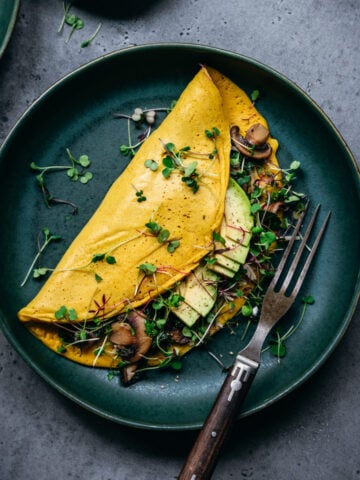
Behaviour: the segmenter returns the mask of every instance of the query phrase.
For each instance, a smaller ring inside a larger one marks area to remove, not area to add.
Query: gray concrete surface
[[[46,88],[76,67],[104,53],[135,44],[167,41],[201,43],[232,50],[254,58],[273,67],[297,83],[320,105],[337,127],[356,156],[360,153],[360,4],[358,0],[181,0],[151,0],[127,2],[121,15],[106,10],[113,2],[102,0],[99,8],[79,7],[77,11],[84,18],[89,33],[102,21],[103,25],[99,35],[90,47],[81,50],[75,36],[67,45],[57,31],[62,13],[62,2],[58,0],[23,0],[14,33],[6,53],[0,62],[0,143],[4,139],[19,116]],[[84,479],[89,480],[136,480],[172,479],[176,477],[195,436],[194,432],[170,433],[134,430],[110,423],[82,409],[53,390],[30,369],[0,334],[0,480]],[[343,340],[325,365],[301,388],[276,405],[239,423],[213,477],[217,480],[233,479],[320,480],[360,480],[359,442],[360,438],[360,314],[359,309]]]

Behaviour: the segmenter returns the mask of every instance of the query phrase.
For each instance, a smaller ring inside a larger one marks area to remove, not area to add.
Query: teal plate
[[[7,46],[11,36],[15,23],[20,3],[20,0],[1,0],[0,5],[0,58],[1,58]]]
[[[247,91],[259,89],[262,97],[257,106],[268,120],[273,135],[280,140],[279,161],[285,169],[295,159],[301,161],[302,169],[297,182],[297,190],[309,193],[313,205],[322,203],[321,218],[329,209],[333,212],[325,237],[302,292],[313,295],[316,301],[308,310],[302,325],[287,342],[288,354],[280,363],[268,351],[263,354],[261,368],[239,416],[252,414],[275,402],[304,382],[330,355],[346,330],[356,305],[359,288],[360,227],[357,221],[360,203],[359,175],[355,161],[340,135],[315,103],[293,83],[272,69],[240,55],[208,47],[182,44],[163,44],[129,48],[101,57],[70,74],[46,91],[26,112],[15,126],[0,150],[0,203],[2,207],[2,227],[0,231],[1,325],[8,339],[18,352],[41,377],[66,396],[95,413],[122,424],[143,428],[165,430],[195,429],[201,426],[224,378],[221,368],[203,348],[185,356],[182,372],[158,371],[148,373],[142,380],[127,388],[122,387],[117,379],[108,380],[107,371],[78,365],[48,350],[17,321],[16,312],[30,300],[41,286],[32,278],[23,288],[19,286],[36,251],[37,237],[44,226],[62,236],[62,241],[51,244],[42,257],[42,265],[54,266],[72,240],[88,219],[113,181],[121,172],[128,160],[119,153],[119,146],[127,141],[126,121],[113,118],[113,112],[131,113],[135,107],[166,107],[178,96],[202,64],[211,65],[230,77]],[[67,204],[46,208],[29,165],[33,161],[40,165],[64,164],[67,146],[75,156],[87,153],[92,161],[93,180],[86,185],[71,182],[63,172],[48,175],[48,187],[54,196],[70,199],[79,206],[79,214],[73,217]],[[209,348],[229,366],[236,352],[244,343],[241,339],[243,325],[235,336],[226,328],[210,342]],[[299,320],[302,305],[300,299],[283,322],[284,329]]]

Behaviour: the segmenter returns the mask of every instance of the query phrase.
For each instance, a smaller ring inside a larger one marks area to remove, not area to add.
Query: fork
[[[265,339],[271,330],[290,308],[298,294],[307,272],[313,259],[329,219],[330,211],[327,215],[313,244],[302,268],[298,266],[305,249],[308,250],[308,241],[321,205],[317,206],[310,221],[296,253],[286,274],[286,266],[295,241],[298,237],[309,204],[308,202],[296,224],[273,278],[266,291],[263,302],[259,321],[254,334],[247,346],[238,353],[235,362],[227,375],[211,410],[178,477],[178,480],[205,480],[210,479],[215,468],[220,451],[229,433],[238,411],[248,392],[260,365],[260,357]],[[301,269],[296,279],[296,270]],[[280,283],[280,277],[284,278]]]

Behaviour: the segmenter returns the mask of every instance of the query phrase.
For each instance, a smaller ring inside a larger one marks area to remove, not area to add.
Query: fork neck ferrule
[[[248,344],[244,349],[239,352],[239,355],[247,358],[253,361],[253,362],[260,363],[261,350],[262,350],[264,342],[271,329],[267,326],[264,326],[259,323],[252,338]]]

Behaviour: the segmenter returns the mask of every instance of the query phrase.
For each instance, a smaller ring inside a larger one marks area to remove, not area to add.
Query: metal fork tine
[[[309,223],[306,231],[299,246],[295,256],[284,280],[281,287],[280,292],[283,293],[286,291],[291,281],[300,259],[307,242],[309,236],[311,232],[316,218],[319,211],[320,205],[317,206]]]
[[[297,236],[308,208],[309,204],[309,200],[305,206],[303,211],[300,216],[295,226],[294,230],[292,234],[285,250],[283,254],[280,262],[277,268],[273,278],[268,288],[274,288],[284,268],[288,258],[293,246],[295,240]]]
[[[292,296],[296,296],[301,286],[309,268],[312,261],[314,257],[322,236],[325,230],[330,217],[330,211],[326,217],[318,234],[314,242],[310,253],[307,258],[304,266],[297,280],[293,290],[291,294]]]

